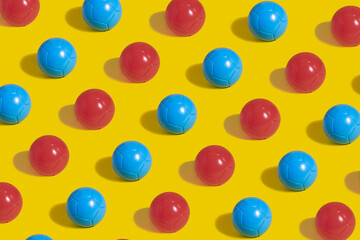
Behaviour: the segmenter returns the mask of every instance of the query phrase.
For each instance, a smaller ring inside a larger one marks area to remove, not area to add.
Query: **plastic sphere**
[[[109,30],[113,28],[117,25],[121,18],[122,14],[122,8],[121,3],[117,0],[85,0],[82,7],[82,15],[84,20],[89,26],[95,30],[100,31],[105,31]]]
[[[168,5],[165,13],[165,17],[168,27],[176,34],[180,36],[190,36],[195,34],[201,29],[204,24],[206,16],[205,11],[201,3],[197,0],[172,0]]]
[[[98,224],[102,220],[105,215],[106,211],[106,203],[104,197],[96,190],[91,188],[85,187],[87,188],[80,188],[74,191],[70,196],[67,201],[66,207],[67,213],[72,222],[82,227],[92,227]]]
[[[323,128],[326,135],[329,139],[338,144],[348,144],[353,142],[359,137],[360,133],[360,114],[356,109],[351,106],[345,104],[341,104],[333,107],[327,111],[323,120]]]
[[[1,14],[5,21],[12,25],[17,26],[25,26],[29,24],[34,21],[37,16],[39,12],[40,6],[39,0],[4,0],[0,1],[0,8]]]
[[[353,232],[355,227],[356,222],[355,217],[352,211],[349,207],[342,203],[338,202],[333,202],[327,204],[320,208],[316,216],[315,223],[317,231],[325,240],[345,240],[349,238]]]
[[[304,93],[309,93],[314,91],[320,87],[324,81],[326,74],[326,70],[324,64],[320,58],[314,54],[305,52],[294,55],[287,64],[286,69],[286,77],[288,82],[296,91]]]
[[[355,6],[347,6],[338,10],[334,15],[331,21],[331,27],[332,33],[336,40],[340,43],[345,46],[356,46],[360,44],[360,8]]]
[[[213,145],[212,146],[208,146],[201,150],[196,157],[195,162],[195,170],[198,177],[204,182],[209,185],[214,186],[218,186],[223,184],[227,182],[232,176],[234,172],[235,167],[235,163],[233,157],[229,151],[225,148],[221,146]]]
[[[39,234],[35,234],[37,235],[33,235],[26,239],[27,240],[51,240],[53,239],[45,235]]]
[[[248,19],[248,25],[251,32],[255,36],[261,40],[266,41],[272,41],[276,40],[282,36],[285,32],[287,28],[288,22],[288,18],[286,13],[284,9],[278,4],[274,2],[270,1],[265,1],[259,3],[253,7],[249,14]]]
[[[286,154],[281,160],[278,166],[278,176],[280,180],[283,184],[285,186],[291,190],[296,191],[300,191],[304,190],[308,188],[315,182],[317,175],[318,171],[316,163],[314,159],[308,154],[304,152],[300,151],[294,151]]]
[[[115,172],[121,177],[126,180],[131,181],[136,181],[142,179],[150,170],[152,163],[152,158],[150,152],[145,145],[139,142],[133,141],[128,141],[119,145],[114,152],[112,158],[112,165]]]
[[[29,95],[26,90],[19,86],[14,84],[8,84],[0,87],[0,121],[9,124],[16,124],[21,122],[27,117],[30,112],[31,108],[31,100]]]
[[[48,136],[43,136],[39,138],[34,141],[30,148],[29,155],[29,159],[32,166],[36,171],[42,175],[49,176],[53,176],[59,174],[66,166],[69,160],[69,152],[67,147],[65,143],[59,138],[55,136],[47,135]]]
[[[258,198],[250,197],[251,198],[246,198],[237,203],[232,213],[232,220],[233,224],[237,231],[247,237],[258,237],[264,234],[269,228],[271,224],[272,220],[272,214],[270,209],[268,205],[262,200]]]
[[[279,127],[281,119],[279,111],[273,103],[267,100],[263,99],[254,99],[246,104],[243,108],[240,115],[240,121],[242,128],[246,134],[255,139],[266,139],[272,136],[276,132]]]
[[[213,85],[217,87],[224,88],[229,87],[235,84],[239,79],[242,73],[243,65],[242,67],[242,62],[240,58],[237,53],[227,48],[218,48],[211,51],[206,57],[203,63],[203,72],[206,79]]]
[[[75,113],[76,117],[80,123],[84,126],[89,129],[100,129],[104,127],[109,124],[112,119],[114,115],[115,109],[114,103],[111,97],[105,92],[101,90],[97,89],[90,89],[80,94],[76,101],[75,106]]]
[[[173,94],[163,99],[159,105],[157,111],[157,118],[161,127],[170,133],[175,134],[182,134],[186,132],[192,128],[196,121],[197,115],[197,111],[195,106],[193,102],[187,97],[183,95],[177,94]]]
[[[76,64],[77,60],[77,54],[74,48],[71,43],[64,39],[60,38],[51,38],[43,43],[40,47],[37,53],[37,62],[40,69],[46,74],[51,77],[58,78],[64,77],[70,73],[74,68]]]
[[[159,56],[156,50],[150,45],[146,43],[141,42],[137,42],[129,45],[124,49],[120,57],[120,66],[123,73],[129,80],[140,83],[142,82],[146,82],[153,78],[159,70],[160,62]]]
[[[5,182],[0,182],[0,223],[6,223],[10,222],[16,218],[19,214],[22,208],[23,203],[21,194],[20,193],[17,188],[10,184]]]
[[[183,228],[186,224],[188,220],[190,215],[190,211],[189,206],[185,199],[180,195],[176,193],[170,192],[166,192],[157,196],[152,202],[150,208],[150,217],[152,222],[157,228],[163,232],[171,233],[176,232]]]

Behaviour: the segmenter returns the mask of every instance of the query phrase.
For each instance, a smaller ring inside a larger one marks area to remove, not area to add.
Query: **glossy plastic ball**
[[[323,83],[325,79],[326,74],[326,70],[324,64],[320,58],[312,53],[304,52],[295,55],[291,58],[287,64],[286,69],[286,77],[288,82],[297,92],[308,93],[312,92],[318,89]]]
[[[27,117],[30,112],[31,108],[31,100],[29,95],[26,90],[19,86],[14,84],[8,84],[0,87],[0,121],[9,124],[16,124],[21,122]]]
[[[7,223],[13,221],[19,214],[22,208],[23,202],[22,197],[20,193],[17,188],[10,184],[5,182],[0,182],[0,223]]]
[[[356,222],[355,217],[352,211],[349,207],[342,203],[338,202],[331,202],[321,207],[317,214],[315,219],[315,223],[317,231],[321,236],[325,240],[345,240],[349,238],[353,232],[355,227]]]
[[[353,107],[349,105],[344,104],[340,104],[333,107],[327,111],[323,120],[323,128],[326,135],[329,139],[338,144],[348,144],[353,142],[359,137],[360,133],[360,115],[358,111]]]
[[[117,25],[121,18],[122,14],[122,8],[121,3],[117,0],[85,0],[82,7],[82,15],[84,20],[89,26],[95,30],[100,31],[105,31],[109,30],[113,28]]]
[[[53,176],[58,174],[63,171],[67,164],[69,160],[69,151],[65,143],[59,138],[55,136],[47,135],[48,136],[43,136],[39,138],[34,141],[30,148],[29,155],[29,159],[32,166],[39,174],[46,176]]]
[[[315,181],[317,177],[318,170],[317,165],[314,159],[308,154],[304,152],[300,151],[294,151],[286,154],[281,160],[278,166],[278,176],[283,185],[291,190],[296,191],[301,191],[309,188]]]
[[[97,190],[90,188],[86,187],[84,188],[80,188],[74,191],[69,197],[67,201],[66,207],[67,213],[72,222],[82,227],[92,227],[98,224],[102,220],[105,215],[106,211],[106,203],[104,197]]]
[[[253,197],[249,197],[244,199],[237,203],[237,204],[233,210],[232,215],[232,221],[234,226],[238,232],[247,237],[258,237],[264,234],[269,228],[271,224],[272,220],[272,214],[270,209],[268,205],[262,200],[258,198]]]
[[[47,75],[51,77],[58,78],[64,77],[70,73],[74,68],[76,64],[77,60],[77,54],[72,44],[66,40],[61,38],[51,38],[43,43],[40,47],[37,53],[37,62],[40,69]]]
[[[0,10],[1,14],[5,21],[14,26],[25,26],[29,24],[34,21],[38,14],[40,9],[40,5],[39,0],[1,0],[0,3]]]
[[[76,101],[74,111],[75,109],[75,114],[78,121],[84,126],[89,129],[100,129],[104,127],[110,123],[114,115],[115,110],[115,106],[113,101],[111,97],[105,92],[101,90],[97,89],[90,89],[80,94]]]
[[[206,79],[213,85],[220,88],[224,88],[229,87],[235,84],[239,79],[242,73],[243,68],[241,60],[237,53],[230,49],[226,48],[218,48],[211,51],[204,59],[202,69],[203,69],[203,73]]]
[[[150,152],[146,146],[139,142],[135,141],[128,141],[119,145],[114,152],[112,156],[112,165],[115,172],[121,177],[126,180],[131,181],[136,181],[142,179],[150,170],[152,163],[152,158]]]
[[[45,235],[39,234],[35,234],[37,235],[33,235],[26,239],[27,240],[53,240],[53,239]]]
[[[141,42],[137,42],[129,45],[124,49],[120,57],[120,66],[123,73],[128,79],[134,82],[140,83],[148,81],[154,77],[158,71],[160,66],[160,61],[159,56],[156,50],[150,45],[146,43]]]
[[[190,211],[189,206],[185,199],[180,195],[176,193],[170,192],[166,192],[157,196],[152,202],[149,210],[150,212],[150,217],[152,222],[160,231],[170,233],[176,232],[183,228],[186,224],[188,220],[190,215]]]
[[[166,22],[169,28],[176,34],[180,36],[191,36],[197,33],[202,27],[204,25],[206,16],[204,8],[199,0],[172,0],[168,5],[166,10],[165,15]]]
[[[186,132],[192,128],[196,121],[197,115],[197,110],[193,102],[187,97],[183,95],[179,94],[174,94],[168,96],[162,100],[158,107],[157,112],[157,117],[158,121],[162,128],[163,128],[168,132],[174,134],[182,134]]]
[[[332,33],[335,39],[340,43],[345,46],[356,46],[360,44],[360,8],[356,6],[347,6],[338,10],[334,15],[331,21],[331,27]]]
[[[213,146],[208,146],[201,150],[196,157],[195,162],[195,170],[197,175],[202,181],[208,185],[214,186],[218,186],[223,184],[227,182],[232,176],[234,172],[235,166],[234,158],[228,150],[222,146],[212,145]]]
[[[254,6],[251,10],[248,17],[248,24],[249,28],[253,35],[261,40],[266,41],[272,41],[276,40],[282,36],[285,32],[287,28],[288,22],[288,18],[286,13],[284,9],[278,4],[274,2],[270,1],[263,1]]]
[[[279,127],[281,119],[279,111],[273,103],[265,99],[254,99],[246,104],[243,108],[240,114],[240,121],[242,128],[246,134],[253,138],[258,140],[265,139],[269,138],[276,132]]]

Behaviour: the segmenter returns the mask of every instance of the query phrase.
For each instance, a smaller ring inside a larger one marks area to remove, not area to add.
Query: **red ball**
[[[39,0],[3,0],[1,1],[0,10],[3,18],[10,24],[16,26],[25,26],[29,24],[34,21],[37,16],[39,12],[40,6]]]
[[[111,97],[105,92],[101,90],[97,89],[91,89],[82,93],[77,99],[75,105],[75,113],[76,117],[80,123],[84,126],[89,129],[100,129],[104,127],[109,124],[112,119],[114,115],[115,109],[114,103]]]
[[[255,139],[261,140],[262,139],[266,139],[272,136],[276,132],[279,127],[280,123],[280,114],[278,110],[275,105],[271,102],[265,99],[254,99],[246,104],[243,108],[240,115],[240,121],[242,128],[246,134]]]
[[[124,49],[120,57],[120,67],[124,75],[130,80],[134,82],[141,83],[146,82],[153,78],[157,73],[159,69],[160,63],[159,55],[155,49],[150,45],[146,43],[141,42],[137,42],[129,45]]]
[[[150,208],[150,216],[151,220],[156,227],[161,231],[169,233],[176,232],[183,228],[186,224],[189,218],[190,210],[188,204],[184,198],[180,195],[176,193],[170,192],[166,192],[157,196],[152,202]]]
[[[67,147],[65,143],[59,138],[55,136],[47,135],[48,136],[43,136],[39,138],[34,141],[30,148],[29,155],[30,162],[33,168],[40,174],[46,176],[53,176],[58,174],[63,171],[67,164],[69,160],[69,152]]]
[[[176,34],[180,36],[190,36],[195,34],[201,29],[204,24],[206,16],[205,11],[201,3],[197,0],[172,0],[167,7],[165,15],[166,21],[169,28]]]
[[[333,35],[338,42],[345,46],[356,46],[360,44],[360,8],[355,6],[347,6],[338,10],[334,15],[331,22],[331,28]]]
[[[349,207],[342,203],[337,202],[333,202],[327,204],[320,208],[316,216],[315,222],[316,228],[319,234],[326,240],[344,240],[348,239],[353,232],[355,227],[355,217],[352,211]]]
[[[214,145],[206,147],[199,152],[196,158],[195,163],[195,170],[199,178],[204,182],[209,185],[214,186],[218,186],[223,184],[227,182],[232,176],[234,172],[235,167],[235,163],[233,157],[229,151],[225,148],[221,146]]]
[[[296,91],[304,93],[309,93],[314,91],[320,87],[324,81],[326,73],[325,67],[321,59],[313,53],[303,52],[296,55],[291,58],[287,64],[286,69],[286,77],[288,82]]]
[[[22,208],[23,200],[22,202],[22,197],[20,193],[17,188],[12,185],[8,183],[2,182],[0,182],[0,223],[6,223],[10,222],[16,218],[19,214]]]

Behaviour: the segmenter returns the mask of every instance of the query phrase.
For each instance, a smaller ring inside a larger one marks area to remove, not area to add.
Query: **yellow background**
[[[250,10],[258,1],[214,0],[202,1],[207,15],[205,25],[197,35],[186,38],[172,36],[164,23],[164,12],[169,0],[122,0],[123,14],[119,24],[109,32],[96,32],[87,27],[81,17],[81,0],[42,0],[40,14],[32,24],[24,28],[8,27],[2,20],[0,28],[1,38],[1,85],[11,83],[19,84],[29,92],[32,100],[32,109],[27,119],[16,126],[0,124],[0,147],[1,153],[0,180],[12,183],[21,191],[24,203],[21,213],[13,222],[0,225],[1,239],[25,239],[33,234],[42,233],[51,236],[54,240],[67,239],[225,239],[242,238],[232,226],[231,213],[236,203],[247,196],[259,197],[268,203],[273,213],[273,221],[269,230],[260,239],[319,239],[314,226],[314,218],[318,209],[327,202],[340,201],[349,205],[360,222],[360,140],[345,146],[333,145],[323,134],[321,121],[327,110],[335,104],[346,103],[360,109],[360,48],[339,47],[331,36],[329,22],[336,10],[343,6],[358,4],[355,0],[302,1],[278,0],[288,14],[289,24],[286,33],[276,42],[259,42],[248,31],[246,18]],[[243,106],[253,98],[266,98],[276,104],[283,119],[275,136],[263,141],[247,140],[239,125],[239,114]],[[70,151],[70,161],[65,170],[56,177],[37,177],[28,162],[27,152],[34,139],[47,134],[57,135],[65,141]],[[182,230],[174,234],[159,234],[150,223],[147,209],[154,197],[165,191],[174,191],[184,196],[190,205],[191,213],[188,223]],[[293,54],[309,50],[323,59],[327,70],[326,80],[320,89],[310,94],[299,94],[291,91],[284,77],[284,67]],[[204,187],[195,176],[193,161],[201,148],[214,144],[222,145],[231,151],[236,161],[235,173],[229,182],[219,187]],[[147,42],[157,48],[161,61],[160,70],[154,79],[144,84],[130,84],[120,73],[118,59],[123,49],[129,44],[137,41]],[[115,116],[108,126],[98,131],[83,130],[75,118],[73,112],[73,104],[80,93],[91,88],[100,88],[111,94],[116,106]],[[283,188],[276,175],[276,166],[283,155],[292,150],[306,151],[316,159],[319,169],[318,178],[311,188],[303,192],[290,192]],[[193,100],[198,110],[198,121],[189,132],[180,136],[166,134],[157,123],[155,112],[160,100],[172,93],[185,94]],[[227,89],[216,89],[207,83],[201,72],[201,63],[208,52],[217,47],[228,47],[237,52],[243,61],[244,72],[237,84]],[[61,37],[70,41],[78,52],[78,62],[73,72],[63,79],[50,79],[39,71],[36,61],[36,52],[42,42],[53,37]],[[136,140],[145,144],[152,153],[153,161],[152,169],[145,178],[137,182],[124,182],[112,171],[111,158],[113,150],[121,143],[128,140]],[[107,202],[107,213],[100,224],[90,229],[76,227],[67,217],[65,207],[66,199],[75,189],[87,186],[100,190]],[[359,225],[350,239],[360,239]]]

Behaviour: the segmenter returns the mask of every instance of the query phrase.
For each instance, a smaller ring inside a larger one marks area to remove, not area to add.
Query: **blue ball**
[[[121,18],[122,14],[122,7],[119,0],[85,0],[82,7],[82,14],[83,18],[88,25],[92,28],[98,31],[106,31],[111,29],[117,25]]]
[[[239,79],[242,73],[242,62],[239,56],[235,52],[230,49],[226,48],[217,48],[208,53],[204,60],[203,65],[203,72],[206,79],[213,85],[217,87],[224,88],[229,87],[235,84]]]
[[[351,106],[344,104],[340,104],[342,105],[337,105],[328,110],[323,120],[323,128],[326,135],[329,139],[338,144],[348,144],[354,141],[359,137],[360,133],[360,117],[359,113],[356,109]]]
[[[197,115],[197,111],[195,106],[193,102],[187,97],[183,95],[179,94],[174,94],[168,96],[162,100],[158,107],[157,111],[157,115],[158,121],[162,128],[163,128],[170,133],[175,134],[182,134],[186,132],[192,128],[196,121]]]
[[[75,50],[71,43],[70,43],[64,39],[60,38],[51,38],[44,42],[40,47],[37,53],[37,61],[38,65],[42,71],[46,74],[51,77],[58,78],[63,77],[69,74],[74,68],[76,64],[77,60],[77,55]]]
[[[92,227],[98,224],[102,220],[105,215],[106,209],[106,203],[104,198],[97,190],[90,188],[86,187],[84,188],[80,188],[74,191],[69,197],[67,201],[66,207],[67,213],[72,222],[82,227]]]
[[[308,154],[304,152],[300,151],[294,151],[286,154],[281,160],[278,166],[278,176],[280,180],[283,184],[285,186],[291,190],[297,191],[301,191],[306,189],[310,187],[315,181],[317,176],[318,171],[316,163],[314,159]]]
[[[53,239],[45,235],[39,234],[35,234],[37,235],[33,235],[26,239],[27,240],[51,240]]]
[[[31,100],[29,95],[26,90],[19,86],[14,84],[7,84],[0,87],[0,121],[1,121],[7,124],[15,124],[19,123],[25,119],[28,115],[30,111],[31,107]]]
[[[248,24],[249,28],[253,35],[260,39],[264,41],[273,41],[279,38],[283,35],[286,30],[288,23],[288,18],[286,13],[284,9],[278,4],[274,2],[269,1],[265,1],[259,3],[253,7],[249,14],[248,19]]]
[[[251,198],[246,198],[237,203],[232,213],[232,218],[233,224],[237,231],[247,237],[258,237],[265,233],[269,228],[271,224],[272,220],[272,214],[270,209],[268,205],[262,200],[258,198],[250,197]]]
[[[149,171],[151,167],[152,163],[152,158],[149,150],[142,143],[134,141],[128,141],[119,145],[115,150],[112,157],[112,165],[115,172],[121,177],[126,180],[131,181],[136,181],[142,179]]]

